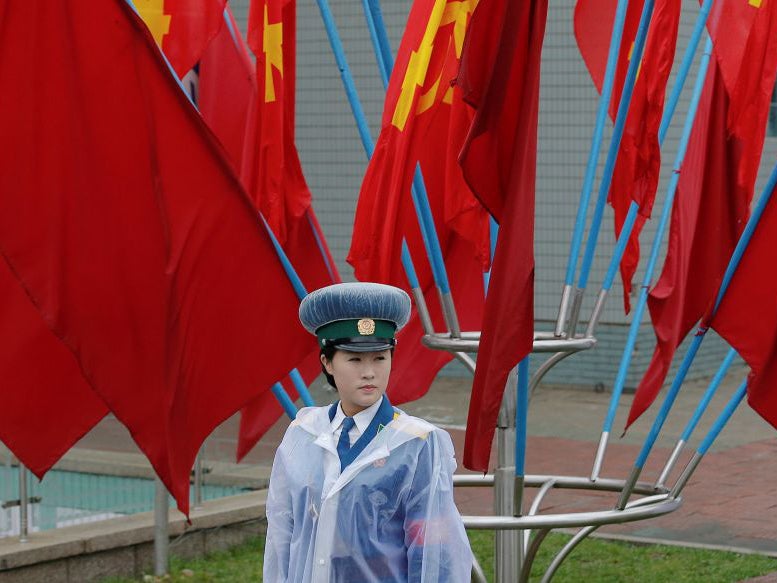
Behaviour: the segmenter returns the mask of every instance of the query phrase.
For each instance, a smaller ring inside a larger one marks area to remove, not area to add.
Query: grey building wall
[[[535,310],[539,329],[550,329],[556,316],[585,167],[590,148],[598,96],[578,52],[572,26],[574,0],[551,0],[543,55],[538,149]],[[367,163],[315,0],[298,0],[297,142],[305,173],[313,194],[315,207],[343,279],[353,280],[352,270],[346,263],[356,199]],[[631,317],[623,315],[621,281],[617,280],[598,331],[599,345],[590,352],[574,355],[555,368],[546,378],[550,383],[612,386]],[[377,138],[383,102],[383,90],[359,0],[334,0],[331,5],[364,110],[369,120],[373,139]],[[641,237],[643,258],[634,280],[638,292],[647,255],[655,233],[695,75],[696,64],[686,85],[662,153],[662,175],[652,221],[648,222]],[[606,271],[614,245],[612,210],[606,207],[583,313],[588,313]],[[654,337],[646,314],[634,353],[627,387],[635,387],[652,354]],[[412,0],[384,0],[382,8],[392,46],[396,52]],[[725,354],[726,346],[711,333],[691,372],[692,376],[710,375]],[[669,82],[672,87],[678,64],[687,45],[698,10],[694,3],[684,3],[675,69]],[[611,128],[608,122],[588,217],[590,221]],[[248,1],[230,2],[244,31]],[[763,159],[773,160],[777,141],[769,137]],[[452,364],[442,374],[466,374],[458,365]],[[763,184],[768,169],[763,169],[759,187]],[[660,261],[653,282],[660,272]]]

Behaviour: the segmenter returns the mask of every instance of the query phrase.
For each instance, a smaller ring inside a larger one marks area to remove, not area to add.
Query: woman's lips
[[[367,385],[359,387],[359,389],[365,392],[374,392],[377,388],[376,386],[372,385]]]

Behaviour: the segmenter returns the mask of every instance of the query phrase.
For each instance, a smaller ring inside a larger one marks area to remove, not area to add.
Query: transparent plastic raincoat
[[[264,563],[264,583],[293,582],[369,583],[384,582],[462,583],[470,581],[472,555],[462,522],[453,500],[452,475],[456,465],[451,440],[447,433],[420,419],[404,414],[398,415],[378,433],[356,459],[341,472],[327,407],[303,408],[287,431],[276,453],[271,476],[267,504],[268,527]]]

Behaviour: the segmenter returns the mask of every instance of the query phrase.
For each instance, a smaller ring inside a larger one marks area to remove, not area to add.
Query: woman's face
[[[375,352],[352,352],[337,350],[330,362],[321,354],[321,361],[327,372],[334,377],[343,410],[348,416],[352,416],[377,402],[385,392],[391,369],[391,350],[386,350]]]

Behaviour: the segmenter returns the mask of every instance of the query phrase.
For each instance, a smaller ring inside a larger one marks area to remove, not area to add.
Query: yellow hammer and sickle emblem
[[[171,15],[164,13],[164,0],[135,0],[135,7],[151,33],[156,43],[161,47],[164,36],[169,33]]]
[[[756,8],[760,8],[763,0],[749,0],[748,3],[749,5],[754,7]]]
[[[435,0],[425,31],[418,49],[412,52],[409,61],[402,84],[401,92],[396,104],[392,118],[392,124],[400,130],[404,129],[411,111],[414,97],[418,87],[423,87],[425,83],[437,33],[440,27],[455,22],[453,35],[458,58],[460,54],[467,23],[467,16],[474,10],[477,0],[458,0],[450,2],[443,0]],[[432,87],[420,97],[417,106],[416,113],[421,113],[429,108],[434,104],[440,81],[439,76]]]
[[[265,3],[264,10],[263,51],[265,54],[265,102],[274,102],[276,98],[272,69],[274,67],[283,77],[283,52],[282,48],[283,34],[282,22],[273,23],[269,23],[268,8]]]

